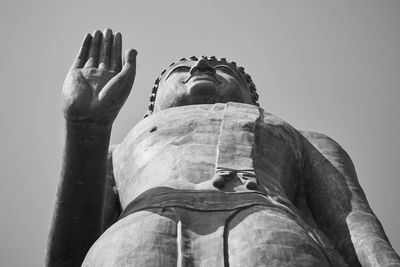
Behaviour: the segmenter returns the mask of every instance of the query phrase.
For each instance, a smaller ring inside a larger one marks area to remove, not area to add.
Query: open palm
[[[106,29],[103,34],[97,30],[93,35],[87,34],[76,58],[68,73],[63,85],[62,102],[64,115],[67,121],[80,122],[92,122],[104,126],[111,126],[111,125],[128,96],[132,87],[134,81],[136,68],[136,56],[137,52],[134,50],[128,50],[125,54],[125,63],[122,67],[122,38],[120,33],[113,34],[112,30]]]

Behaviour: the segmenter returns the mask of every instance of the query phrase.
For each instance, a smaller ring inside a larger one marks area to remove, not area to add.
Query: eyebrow
[[[230,66],[221,64],[219,65],[214,66],[215,70],[217,68],[222,68],[220,67],[225,68],[226,68],[230,70],[235,77],[236,79],[240,80],[240,78],[237,74]]]

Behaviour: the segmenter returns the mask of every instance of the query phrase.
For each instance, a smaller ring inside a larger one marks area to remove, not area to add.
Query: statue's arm
[[[104,130],[93,129],[88,125],[76,126],[67,123],[66,138],[61,173],[49,236],[47,251],[47,266],[80,266],[89,248],[99,236],[102,232],[103,208],[105,193],[106,171],[107,153],[110,134],[110,130],[102,129]]]
[[[371,209],[363,191],[358,181],[354,166],[349,156],[340,145],[325,135],[311,132],[302,132],[303,137],[304,177],[303,175],[308,204],[315,220],[319,227],[330,239],[339,252],[351,266],[375,266],[390,266],[400,264],[400,258],[391,246],[381,224]]]
[[[79,53],[67,75],[63,86],[62,99],[63,109],[66,125],[66,137],[63,155],[61,174],[49,237],[46,259],[46,266],[80,266],[89,248],[103,231],[103,215],[106,185],[107,157],[112,124],[130,91],[135,77],[136,50],[128,50],[125,56],[125,65],[122,67],[121,52],[122,43],[120,34],[114,34],[108,29],[102,34],[99,30],[93,35],[88,34],[85,38]]]

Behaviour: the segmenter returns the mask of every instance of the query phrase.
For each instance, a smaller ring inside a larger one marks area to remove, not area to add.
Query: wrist
[[[399,263],[400,265],[400,259],[396,252],[391,248],[390,249],[384,248],[378,251],[374,251],[371,253],[366,254],[368,255],[363,255],[364,260],[360,260],[361,264],[363,264],[367,266],[371,265],[372,266],[392,266],[387,264],[392,264],[398,266]]]
[[[400,264],[400,258],[391,246],[389,242],[385,237],[380,236],[373,236],[369,238],[367,237],[362,238],[362,244],[360,241],[359,246],[355,247],[358,258],[363,266],[365,265],[367,266],[379,264],[377,265],[381,266],[387,266],[387,263],[395,263]],[[373,234],[373,231],[369,232]]]
[[[80,120],[74,119],[65,119],[65,122],[67,130],[80,131],[94,133],[99,133],[111,131],[112,125],[112,123],[106,123],[92,119],[78,119]]]
[[[86,144],[98,143],[99,142],[108,144],[109,140],[111,134],[112,124],[108,125],[100,123],[96,121],[92,121],[86,120],[85,121],[79,120],[80,121],[74,120],[65,120],[66,124],[67,139],[72,139],[81,143]]]

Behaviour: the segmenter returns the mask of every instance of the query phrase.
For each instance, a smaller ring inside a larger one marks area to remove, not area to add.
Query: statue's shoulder
[[[323,133],[313,131],[303,130],[299,130],[299,131],[305,138],[310,139],[317,139],[319,138],[330,139],[334,140],[332,138],[327,135]]]
[[[347,152],[339,143],[329,136],[325,134],[317,132],[309,131],[299,131],[303,138],[303,147],[308,148],[306,147],[313,148],[317,149],[320,153],[325,154],[335,155],[343,161],[343,160],[351,162],[350,156]]]
[[[340,146],[336,141],[329,136],[323,133],[312,131],[299,130],[298,132],[309,142],[315,146],[323,148],[325,146],[332,146],[332,145],[336,146]]]

